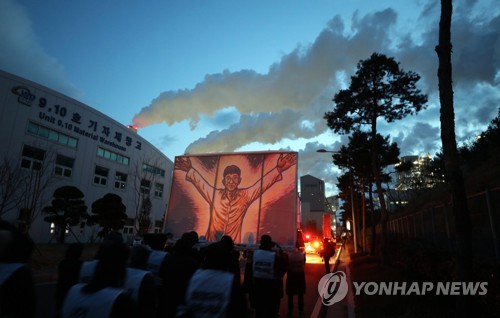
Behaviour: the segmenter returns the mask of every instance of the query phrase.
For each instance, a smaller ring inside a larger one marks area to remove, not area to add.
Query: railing
[[[405,214],[395,214],[390,216],[388,222],[387,227],[389,235],[412,239],[419,239],[432,242],[434,245],[451,252],[455,251],[456,245],[456,234],[454,226],[451,202],[447,202],[427,207],[421,210]],[[468,195],[468,206],[470,215],[473,251],[472,252],[475,258],[480,259],[493,259],[500,260],[500,246],[499,242],[500,228],[500,186],[492,189],[487,189],[481,192]]]

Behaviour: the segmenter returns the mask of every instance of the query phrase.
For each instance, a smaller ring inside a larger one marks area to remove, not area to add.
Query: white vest
[[[303,272],[305,268],[305,257],[303,253],[299,251],[290,251],[288,255],[288,271],[293,272]]]
[[[108,318],[112,311],[113,306],[118,296],[126,292],[122,289],[108,287],[94,293],[88,294],[82,292],[82,288],[87,284],[80,283],[71,287],[64,301],[61,313],[62,318]]]
[[[148,276],[152,276],[151,272],[139,269],[133,268],[127,268],[126,278],[125,280],[124,287],[134,300],[137,302],[139,298],[139,292],[143,279]]]
[[[209,269],[198,269],[193,275],[188,286],[185,299],[186,304],[184,309],[197,318],[202,317],[206,317],[221,318],[226,317],[226,313],[230,300],[231,291],[234,278],[234,274],[228,272]]]
[[[81,266],[80,273],[80,282],[83,283],[89,283],[94,275],[96,267],[98,260],[92,260],[88,261],[84,261]]]
[[[148,262],[147,267],[148,269],[154,276],[158,276],[158,274],[161,264],[165,258],[168,254],[168,253],[163,251],[153,250],[150,254],[148,258]]]
[[[7,281],[9,277],[13,275],[18,269],[25,266],[25,264],[21,263],[0,263],[0,286],[6,281]]]
[[[253,277],[257,278],[270,279],[274,279],[275,277],[274,273],[275,261],[275,256],[276,258],[275,252],[271,251],[263,250],[259,249],[254,251],[253,258]]]

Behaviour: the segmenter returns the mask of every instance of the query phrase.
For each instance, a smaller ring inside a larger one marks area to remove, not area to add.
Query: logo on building
[[[347,278],[345,272],[341,271],[337,271],[337,272],[324,275],[320,280],[318,284],[318,291],[324,305],[329,306],[341,301],[345,298],[348,292],[348,287]]]
[[[33,94],[32,94],[28,88],[23,86],[16,86],[11,89],[11,90],[13,94],[18,96],[18,102],[25,105],[30,106],[35,99],[37,97]]]

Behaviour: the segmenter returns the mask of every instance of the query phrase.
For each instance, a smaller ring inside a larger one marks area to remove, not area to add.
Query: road
[[[319,295],[317,289],[317,285],[322,276],[325,275],[325,270],[321,259],[318,255],[308,254],[307,253],[305,270],[306,276],[306,293],[304,297],[304,316],[299,316],[297,309],[297,299],[294,297],[294,302],[295,306],[294,315],[289,317],[310,317],[315,310],[315,306],[317,306]],[[37,304],[36,318],[51,318],[55,317],[55,305],[54,300],[55,282],[45,282],[47,283],[36,284]],[[287,317],[288,312],[287,299],[286,295],[281,299],[280,310],[280,317]]]

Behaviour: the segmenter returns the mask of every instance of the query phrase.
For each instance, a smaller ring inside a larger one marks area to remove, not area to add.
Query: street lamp
[[[357,253],[357,243],[356,226],[356,222],[354,206],[353,184],[352,176],[350,172],[350,178],[351,182],[350,189],[351,207],[352,217],[352,227],[354,239],[354,252]],[[318,149],[317,152],[322,153],[340,153],[337,151],[331,151],[324,149]]]

